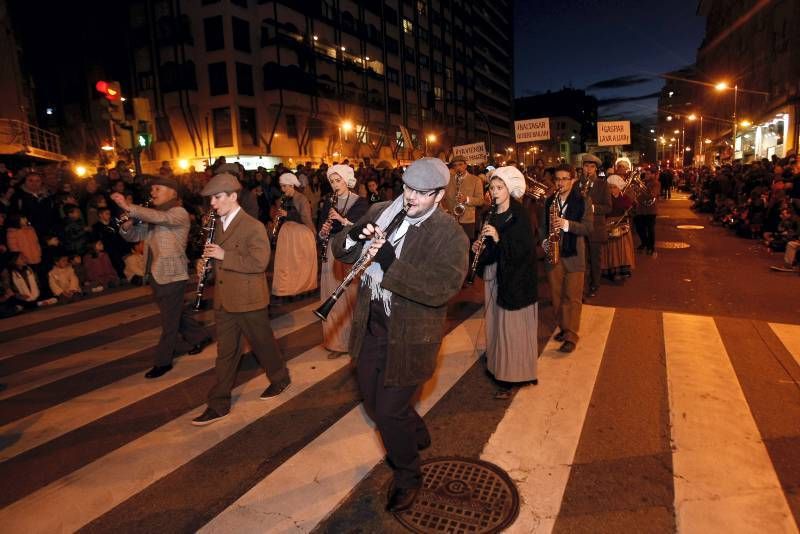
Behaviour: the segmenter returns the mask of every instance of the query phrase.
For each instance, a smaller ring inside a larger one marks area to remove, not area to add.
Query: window
[[[212,51],[224,49],[224,42],[223,19],[221,15],[204,19],[204,31],[206,46],[206,51]]]
[[[247,8],[247,0],[231,0],[231,4],[239,6],[245,8]]]
[[[433,68],[434,72],[438,73],[442,73],[443,71],[443,67],[442,63],[436,60],[434,60],[433,64]]]
[[[418,60],[419,65],[424,67],[428,67],[429,65],[429,59],[428,55],[420,54]]]
[[[405,59],[413,62],[415,58],[415,52],[414,48],[410,46],[406,46],[405,49]]]
[[[388,101],[388,105],[390,113],[397,114],[401,114],[401,102],[398,98],[389,97]]]
[[[386,72],[386,76],[387,76],[389,82],[395,84],[399,85],[399,74],[398,70],[393,68],[389,67]]]
[[[448,68],[445,68],[445,75],[446,79],[451,80],[453,79],[453,73],[452,69]]]
[[[254,96],[252,65],[236,62],[236,68],[237,90],[239,95]]]
[[[294,114],[286,114],[286,122],[287,136],[290,138],[297,138],[298,136],[296,117]]]
[[[409,19],[403,18],[403,29],[404,33],[413,33],[413,23]]]
[[[420,41],[425,42],[427,42],[429,37],[429,33],[427,29],[420,26],[418,29],[418,34]]]
[[[225,62],[220,62],[216,63],[211,63],[208,65],[209,83],[209,92],[210,96],[224,95],[228,94],[229,88],[228,90],[227,70]]]
[[[393,8],[385,4],[384,9],[384,20],[388,23],[393,25],[397,24],[398,15],[397,11]]]
[[[426,93],[430,90],[430,86],[428,81],[422,80],[420,80],[420,91],[424,93]]]
[[[216,108],[212,110],[213,116],[213,129],[214,143],[215,147],[229,147],[233,145],[230,108],[226,107],[222,108]]]
[[[255,108],[245,107],[239,107],[239,127],[241,143],[254,146],[258,146],[258,134],[256,120],[256,112]]]
[[[399,45],[398,41],[386,35],[385,40],[385,47],[388,53],[392,53],[396,55],[399,54]]]
[[[424,15],[426,11],[426,1],[424,0],[417,0],[416,5],[417,12],[421,15]]]
[[[441,87],[435,86],[434,89],[435,100],[440,101],[442,100],[443,91]]]
[[[245,20],[236,17],[232,17],[233,43],[235,50],[246,52],[251,52],[249,28],[249,22]]]
[[[405,86],[407,89],[416,90],[416,78],[415,76],[410,74],[406,74],[405,77]]]

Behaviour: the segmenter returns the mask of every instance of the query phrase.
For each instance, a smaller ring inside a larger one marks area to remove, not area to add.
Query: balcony
[[[0,119],[0,155],[19,155],[54,161],[63,161],[67,158],[60,153],[60,139],[58,135],[52,133],[22,121],[9,119]]]

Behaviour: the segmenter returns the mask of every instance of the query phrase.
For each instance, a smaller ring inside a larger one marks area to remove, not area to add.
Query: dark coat
[[[367,199],[361,197],[354,193],[350,194],[350,202],[345,212],[340,214],[352,222],[354,222],[361,218],[367,211],[370,205]],[[317,231],[319,231],[327,219],[327,215],[332,205],[329,194],[324,199],[319,214],[317,224]],[[331,236],[340,232],[344,226],[338,221],[333,221],[331,229]]]
[[[518,310],[537,302],[538,290],[538,281],[535,239],[530,225],[527,211],[519,202],[512,200],[507,211],[496,216],[493,224],[498,230],[500,240],[497,244],[489,237],[486,241],[486,246],[479,261],[479,274],[482,274],[485,266],[496,262],[498,287],[497,304],[502,308],[509,310]]]
[[[418,227],[411,227],[407,232],[401,253],[384,274],[382,286],[393,293],[388,332],[388,343],[385,379],[385,386],[409,386],[421,384],[434,374],[437,355],[442,342],[448,301],[459,292],[467,272],[469,241],[460,226],[442,210],[436,208],[434,213]],[[349,353],[355,357],[359,355],[367,331],[371,293],[368,287],[359,287],[356,307],[354,311]],[[332,239],[333,256],[346,263],[353,263],[361,254],[364,245],[359,243],[347,252],[344,248],[347,232],[341,232]],[[379,214],[391,203],[383,202],[373,205],[356,224],[377,221]]]
[[[593,226],[588,236],[589,242],[607,242],[608,236],[606,229],[606,215],[612,211],[612,196],[608,184],[604,178],[596,177],[589,191],[589,196],[593,207],[592,218]]]

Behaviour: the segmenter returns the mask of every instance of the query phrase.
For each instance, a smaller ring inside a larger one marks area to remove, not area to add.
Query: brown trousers
[[[555,317],[558,325],[565,334],[565,340],[577,343],[581,317],[584,271],[570,272],[565,270],[563,262],[559,262],[547,273],[550,286]]]

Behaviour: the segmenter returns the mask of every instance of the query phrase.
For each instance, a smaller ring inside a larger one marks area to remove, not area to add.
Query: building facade
[[[131,9],[131,60],[134,72],[132,94],[149,101],[153,143],[143,159],[153,161],[187,159],[196,164],[221,156],[242,162],[248,168],[273,164],[361,159],[402,161],[428,154],[447,153],[453,145],[484,140],[488,147],[504,146],[512,140],[513,63],[512,0],[479,1],[457,0],[303,0],[281,1],[249,0],[147,0],[134,3]]]
[[[800,34],[796,30],[800,22],[800,2],[792,1],[761,2],[754,0],[700,0],[697,12],[707,18],[706,35],[697,55],[696,69],[702,76],[696,93],[697,113],[704,117],[702,139],[698,136],[697,148],[702,147],[701,161],[740,159],[747,161],[775,156],[782,157],[797,151],[800,134],[798,123],[800,107]],[[737,122],[735,141],[733,124],[734,114]],[[724,82],[725,87],[715,91],[715,85]]]

